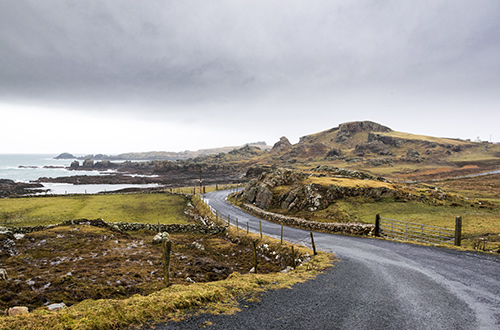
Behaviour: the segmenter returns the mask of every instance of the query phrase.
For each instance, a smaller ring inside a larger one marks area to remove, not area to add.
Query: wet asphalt
[[[189,317],[183,321],[154,326],[157,330],[192,329],[209,328],[218,329],[500,329],[500,257],[478,253],[453,250],[439,247],[420,246],[384,240],[317,233],[313,233],[317,249],[334,253],[339,260],[334,267],[312,280],[296,285],[291,289],[272,291],[263,294],[259,302],[240,302],[241,312],[231,315],[213,315],[205,314]],[[225,199],[228,191],[217,191],[206,195],[209,204],[221,214],[229,215],[234,224],[237,217],[239,225],[245,228],[247,221],[251,231],[258,232],[261,220],[263,234],[280,238],[281,226],[255,217],[229,204]],[[310,235],[308,231],[285,227],[283,237],[288,241],[310,246]]]

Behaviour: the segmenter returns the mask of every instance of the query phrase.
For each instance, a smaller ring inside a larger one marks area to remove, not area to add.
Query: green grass
[[[361,221],[367,223],[375,223],[375,214],[380,214],[382,217],[411,222],[453,229],[455,225],[455,220],[457,216],[461,216],[463,220],[463,233],[464,237],[472,237],[490,234],[496,234],[500,233],[500,215],[497,209],[485,209],[476,207],[462,206],[435,206],[417,202],[371,202],[360,203],[338,202],[343,205],[343,208],[348,210],[348,212]]]
[[[64,220],[86,218],[90,219],[101,218],[108,222],[113,222],[166,223],[185,223],[190,220],[184,213],[188,201],[185,196],[165,194],[117,194],[115,195],[62,196],[52,197],[6,199],[0,200],[0,225],[9,226],[43,225],[59,223]]]

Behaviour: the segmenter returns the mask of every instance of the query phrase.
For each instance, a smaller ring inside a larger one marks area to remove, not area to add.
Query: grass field
[[[408,202],[402,203],[398,202],[370,203],[357,203],[339,202],[346,209],[359,220],[366,223],[375,223],[375,214],[380,214],[382,217],[411,222],[453,229],[455,225],[455,220],[457,216],[461,216],[463,220],[463,228],[464,238],[500,233],[500,217],[497,209],[493,209],[473,207],[435,206],[417,202]]]
[[[114,195],[87,195],[6,199],[0,200],[0,225],[9,226],[45,225],[58,223],[64,220],[85,218],[90,219],[101,218],[108,222],[113,222],[166,223],[185,223],[190,220],[184,212],[188,203],[188,199],[182,195],[160,194],[118,194]]]

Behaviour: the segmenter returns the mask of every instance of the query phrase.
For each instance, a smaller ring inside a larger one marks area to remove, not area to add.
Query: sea
[[[53,159],[57,155],[45,154],[0,154],[0,179],[10,179],[16,182],[30,182],[45,177],[58,177],[80,175],[103,175],[113,173],[110,171],[101,172],[95,171],[71,171],[66,169],[74,159]],[[78,185],[62,183],[55,183],[41,182],[44,187],[40,190],[45,190],[49,189],[48,194],[93,194],[101,192],[112,191],[128,188],[141,188],[158,187],[158,184],[94,184]],[[33,194],[45,194],[45,192],[39,192],[35,189]]]

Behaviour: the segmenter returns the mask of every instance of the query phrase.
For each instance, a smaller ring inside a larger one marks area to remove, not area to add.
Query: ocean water
[[[43,177],[59,177],[76,175],[75,171],[70,171],[63,168],[70,165],[73,160],[58,160],[54,159],[55,155],[39,154],[0,154],[0,179],[11,179],[17,182],[28,182]],[[94,171],[78,171],[78,175],[97,175],[98,173]],[[58,168],[44,168],[44,166],[49,166],[56,167]]]
[[[108,174],[111,172],[83,171],[70,171],[64,168],[70,165],[73,160],[71,159],[60,160],[54,159],[56,155],[44,154],[0,154],[0,179],[10,179],[19,182],[29,182],[44,177],[58,177],[78,175],[93,175]],[[118,184],[114,185],[106,184],[84,185],[78,185],[58,183],[42,183],[45,189],[49,189],[51,194],[81,194],[86,193],[91,194],[106,191],[112,191],[127,188],[135,187],[140,188],[155,187],[160,186],[155,184],[140,185],[128,184]],[[45,168],[49,166],[53,168]]]

